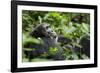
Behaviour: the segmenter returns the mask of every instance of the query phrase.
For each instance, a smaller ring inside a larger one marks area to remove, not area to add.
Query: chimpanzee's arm
[[[58,38],[58,42],[65,44],[69,43],[70,41],[71,43],[71,39],[67,38],[62,35],[59,35]]]

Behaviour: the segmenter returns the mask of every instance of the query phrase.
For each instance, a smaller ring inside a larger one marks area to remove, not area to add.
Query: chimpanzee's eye
[[[50,28],[50,26],[46,26],[46,29]]]

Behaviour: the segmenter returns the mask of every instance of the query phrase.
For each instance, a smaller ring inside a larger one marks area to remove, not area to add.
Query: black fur
[[[41,38],[43,40],[43,44],[29,43],[28,42],[25,46],[24,44],[24,48],[35,48],[35,50],[31,50],[31,51],[24,50],[24,52],[26,55],[27,57],[28,55],[30,62],[32,58],[33,59],[35,57],[39,57],[41,54],[46,53],[49,55],[46,57],[54,60],[65,60],[66,58],[66,56],[64,56],[64,52],[62,48],[58,43],[58,42],[62,42],[66,43],[67,42],[68,43],[70,41],[66,41],[69,39],[63,40],[66,39],[62,36],[59,37],[56,33],[57,32],[55,32],[50,28],[49,24],[43,23],[45,24],[39,24],[30,34],[31,37],[35,37],[36,39]],[[50,47],[56,48],[55,47],[57,48],[57,53],[56,51],[55,55],[52,56],[49,51],[50,49]]]

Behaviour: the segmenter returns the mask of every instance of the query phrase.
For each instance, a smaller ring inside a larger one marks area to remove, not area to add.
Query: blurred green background
[[[72,47],[76,46],[80,48],[84,47],[80,44],[80,40],[84,37],[87,37],[85,38],[90,39],[90,14],[88,13],[79,13],[63,12],[57,12],[53,11],[55,12],[41,11],[37,11],[27,10],[23,10],[22,13],[22,22],[23,38],[23,45],[27,43],[27,42],[31,42],[38,43],[40,42],[38,39],[29,37],[29,34],[38,24],[43,23],[49,23],[52,29],[59,35],[63,35],[65,37],[70,39],[71,41],[70,43],[62,45],[63,49],[65,45],[72,45]],[[84,59],[88,59],[88,56],[85,55],[85,53],[73,53],[71,49],[69,48],[67,49],[66,49],[64,54],[66,55],[66,60],[75,60]],[[51,61],[45,58],[47,57],[44,56],[48,55],[46,54],[43,55],[44,57],[43,59],[37,57],[32,60],[33,62],[36,61]],[[23,52],[23,61],[26,62],[28,61],[28,58],[25,58],[25,54]],[[52,49],[51,51],[52,53],[54,49]],[[24,47],[23,48],[24,50]]]

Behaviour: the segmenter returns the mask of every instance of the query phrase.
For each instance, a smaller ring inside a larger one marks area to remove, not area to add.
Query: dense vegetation
[[[23,10],[22,13],[22,22],[23,38],[23,45],[27,43],[28,42],[40,43],[41,41],[35,38],[30,37],[29,34],[38,24],[43,23],[49,23],[51,27],[58,35],[62,35],[67,38],[71,40],[71,42],[67,44],[60,43],[63,45],[61,45],[64,50],[65,48],[65,52],[64,54],[66,55],[66,59],[69,60],[87,59],[89,58],[83,51],[83,53],[81,52],[75,53],[75,50],[74,53],[72,49],[76,48],[77,47],[78,47],[80,51],[82,47],[84,50],[84,46],[79,42],[83,39],[81,38],[85,38],[89,40],[90,38],[90,15],[87,13],[76,13],[60,12],[55,12],[39,11],[35,11]],[[42,58],[37,57],[32,60],[35,61],[48,61],[48,59],[46,59],[47,53],[43,54],[40,55],[45,57],[41,59]],[[56,52],[56,48],[51,48],[50,51],[50,53],[54,54]],[[23,61],[28,61],[28,58],[25,58],[25,54],[23,54]],[[28,51],[29,49],[29,51],[34,49],[36,48],[27,48]],[[71,47],[68,47],[66,50],[66,45]],[[23,47],[23,49],[27,49],[25,48]]]

